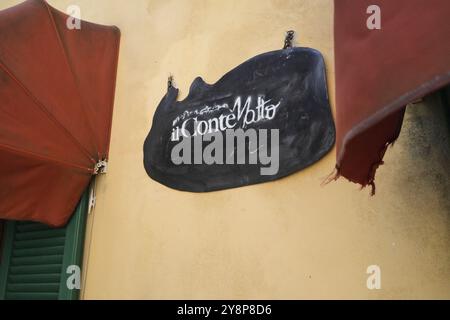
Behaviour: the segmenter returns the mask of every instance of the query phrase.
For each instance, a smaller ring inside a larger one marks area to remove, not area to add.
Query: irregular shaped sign
[[[328,99],[324,60],[318,51],[308,48],[289,48],[259,55],[245,62],[222,77],[217,83],[210,85],[197,77],[192,84],[189,94],[183,101],[177,101],[178,90],[171,85],[155,112],[151,130],[144,144],[144,166],[151,178],[169,187],[183,191],[202,192],[212,191],[276,180],[300,170],[318,161],[333,147],[335,140],[335,128]]]

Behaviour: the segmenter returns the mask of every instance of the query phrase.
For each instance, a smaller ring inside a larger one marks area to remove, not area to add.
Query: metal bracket
[[[93,175],[103,174],[107,173],[108,163],[106,160],[101,160],[95,165]]]
[[[88,214],[90,214],[95,207],[96,201],[95,186],[95,182],[94,184],[91,188],[89,197],[88,210]]]

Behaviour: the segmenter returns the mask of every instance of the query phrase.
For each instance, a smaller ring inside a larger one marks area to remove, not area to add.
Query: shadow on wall
[[[414,198],[419,198],[422,193],[433,192],[433,199],[436,199],[440,208],[446,208],[443,214],[450,218],[450,106],[450,86],[423,98],[420,102],[408,106],[406,110],[401,136],[404,137],[402,144],[403,148],[400,159],[403,163],[396,172],[396,179],[399,183],[398,188],[408,185],[408,190],[414,190],[414,194],[407,197],[411,201],[415,201]],[[399,192],[399,194],[405,196],[404,192]]]

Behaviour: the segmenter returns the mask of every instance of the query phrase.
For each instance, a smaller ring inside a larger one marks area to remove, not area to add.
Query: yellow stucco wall
[[[167,75],[172,72],[183,99],[194,77],[201,76],[211,84],[232,68],[254,55],[282,47],[284,32],[291,28],[298,32],[297,45],[312,47],[322,51],[327,64],[330,95],[334,109],[333,5],[331,0],[160,0],[50,0],[51,4],[63,11],[70,3],[81,6],[83,19],[121,27],[122,38],[111,146],[109,173],[98,180],[96,208],[89,218],[85,260],[84,298],[219,298],[293,299],[302,298],[450,298],[450,208],[448,175],[441,171],[449,168],[439,162],[440,156],[426,136],[422,139],[426,145],[417,147],[409,141],[422,133],[415,126],[415,114],[407,115],[403,132],[395,146],[388,151],[385,164],[377,174],[377,196],[370,198],[369,190],[359,191],[359,187],[342,179],[321,188],[321,183],[334,167],[335,159],[334,151],[314,166],[277,182],[206,194],[183,193],[166,188],[148,177],[142,164],[142,144],[149,130],[154,111],[165,92]],[[373,264],[380,265],[382,273],[382,289],[370,291],[366,287],[366,268]],[[3,0],[0,7],[4,8],[21,1]],[[436,159],[434,168],[427,167],[424,160]]]

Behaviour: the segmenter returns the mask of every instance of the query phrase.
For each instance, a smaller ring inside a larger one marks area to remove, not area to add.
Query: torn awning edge
[[[351,182],[359,184],[364,188],[369,185],[372,187],[371,195],[375,195],[375,177],[376,171],[380,165],[384,164],[383,159],[388,146],[394,144],[400,133],[403,120],[403,113],[400,117],[400,120],[392,137],[386,140],[377,152],[378,156],[377,161],[373,162],[366,170],[367,174],[365,180],[353,178],[343,170],[343,164],[347,155],[350,151],[349,147],[355,139],[381,123],[388,118],[397,112],[401,112],[406,106],[414,101],[442,88],[450,83],[450,72],[436,76],[432,79],[423,83],[414,89],[402,95],[373,114],[368,118],[361,122],[346,133],[342,141],[342,148],[337,151],[337,162],[335,167],[335,171],[324,183],[339,179],[342,176]]]

